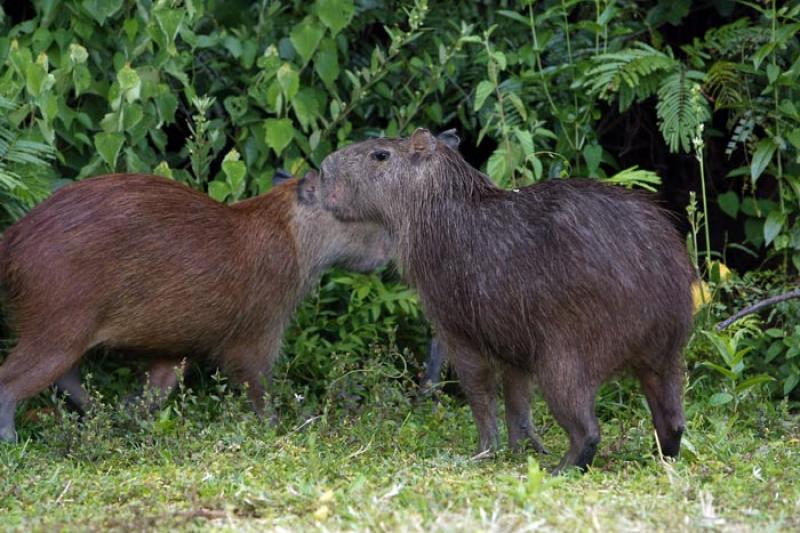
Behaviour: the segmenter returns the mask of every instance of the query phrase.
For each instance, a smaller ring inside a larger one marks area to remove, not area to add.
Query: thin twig
[[[745,308],[718,324],[715,328],[719,331],[723,330],[737,320],[745,316],[756,312],[766,307],[794,298],[800,298],[800,289],[795,289],[795,290],[765,299]]]

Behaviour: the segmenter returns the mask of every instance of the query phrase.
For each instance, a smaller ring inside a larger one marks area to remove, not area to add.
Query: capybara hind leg
[[[76,365],[56,381],[56,386],[59,392],[66,397],[67,403],[81,415],[85,415],[89,407],[90,399],[89,395],[86,390],[82,387],[80,369],[80,365]]]
[[[518,369],[507,366],[503,368],[503,390],[505,406],[505,415],[508,433],[509,447],[515,451],[521,451],[529,447],[540,453],[547,453],[534,429],[531,418],[532,379],[530,375]]]
[[[638,371],[638,376],[648,402],[659,443],[660,449],[664,456],[675,457],[679,454],[681,440],[685,425],[682,403],[682,376],[680,370],[657,373],[649,369]]]
[[[568,433],[570,441],[569,449],[553,473],[557,473],[570,466],[575,466],[585,471],[592,462],[600,440],[599,424],[595,414],[595,397],[599,385],[586,375],[578,357],[559,356],[544,358],[540,366],[539,381],[541,391],[554,417],[561,427]]]
[[[67,351],[56,352],[48,351],[48,348],[42,349],[26,341],[23,337],[0,368],[0,439],[8,441],[14,440],[15,433],[14,418],[14,412],[17,402],[35,395],[51,385],[75,365],[84,351],[65,352]]]
[[[499,437],[496,418],[496,385],[494,374],[487,358],[481,354],[465,347],[451,344],[445,341],[446,351],[456,371],[461,387],[465,394],[469,403],[478,429],[479,441],[478,453],[499,448]]]

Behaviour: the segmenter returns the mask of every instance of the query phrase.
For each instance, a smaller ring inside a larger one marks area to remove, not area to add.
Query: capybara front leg
[[[477,426],[479,437],[478,454],[491,450],[499,448],[499,437],[496,418],[496,384],[492,369],[487,358],[481,354],[468,348],[445,342],[445,349],[456,371],[461,387],[465,394],[469,403]]]
[[[261,418],[267,418],[273,424],[277,423],[277,415],[268,403],[266,397],[267,392],[266,387],[271,383],[273,364],[279,353],[280,343],[280,333],[269,336],[260,342],[239,344],[226,350],[223,357],[226,367],[240,383],[247,384],[248,396],[257,415]]]
[[[505,406],[505,415],[508,433],[509,446],[514,451],[523,451],[526,447],[530,447],[539,453],[548,453],[534,430],[531,417],[532,380],[530,375],[519,369],[504,365],[503,372],[503,390]]]

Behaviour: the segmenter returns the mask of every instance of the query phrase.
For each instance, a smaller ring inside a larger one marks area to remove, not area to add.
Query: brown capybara
[[[690,289],[694,274],[681,239],[662,210],[641,194],[589,180],[554,180],[515,190],[501,190],[445,143],[420,128],[410,138],[368,140],[330,154],[321,165],[322,204],[342,220],[379,223],[389,229],[396,246],[396,257],[403,275],[418,290],[424,308],[445,345],[469,401],[479,430],[480,452],[497,445],[493,362],[501,373],[510,445],[517,449],[526,439],[537,450],[543,450],[530,419],[531,386],[535,380],[558,423],[568,432],[571,446],[556,470],[572,465],[585,469],[593,460],[600,437],[594,402],[600,384],[619,371],[632,371],[640,380],[652,412],[661,449],[668,457],[677,455],[684,426],[682,403],[683,350],[692,325],[692,301]]]
[[[318,176],[312,171],[300,180],[291,180],[258,197],[231,205],[222,204],[177,182],[158,177],[139,175],[113,175],[84,180],[62,188],[5,231],[0,249],[0,281],[5,290],[18,342],[0,368],[0,440],[15,440],[14,413],[17,404],[64,377],[61,384],[79,402],[85,398],[75,369],[85,352],[100,345],[126,353],[157,354],[149,377],[163,388],[175,386],[174,367],[187,357],[207,357],[217,361],[235,380],[247,384],[255,410],[264,413],[264,384],[270,381],[272,365],[278,354],[282,335],[294,309],[325,268],[334,265],[367,272],[387,263],[392,249],[387,231],[375,223],[340,223],[317,201]]]

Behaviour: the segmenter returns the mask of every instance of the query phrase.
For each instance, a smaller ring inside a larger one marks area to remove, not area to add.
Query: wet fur
[[[627,370],[638,375],[649,401],[664,454],[677,455],[684,422],[681,402],[682,354],[692,323],[691,283],[694,277],[683,243],[663,211],[642,194],[586,180],[554,180],[511,191],[501,190],[452,150],[423,130],[408,139],[365,141],[329,156],[323,163],[323,203],[342,219],[375,221],[386,225],[396,241],[399,265],[407,280],[418,289],[423,307],[444,340],[478,424],[481,451],[496,444],[493,365],[499,367],[504,390],[509,438],[514,448],[527,438],[536,449],[543,449],[530,424],[530,386],[535,379],[557,421],[570,433],[571,447],[560,466],[590,464],[600,437],[593,403],[599,385],[615,373]],[[379,150],[392,154],[386,162],[375,161],[373,154]]]

